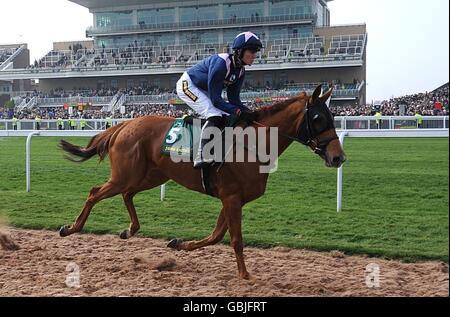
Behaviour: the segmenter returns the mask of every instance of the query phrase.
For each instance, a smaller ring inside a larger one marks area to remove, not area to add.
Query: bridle
[[[334,120],[331,113],[327,106],[326,108],[327,110],[325,114],[327,123],[324,127],[317,131],[313,126],[313,121],[317,118],[318,114],[314,115],[309,109],[307,100],[305,107],[303,111],[304,115],[304,121],[300,124],[295,137],[282,133],[278,133],[282,136],[293,141],[298,142],[302,144],[311,148],[315,154],[320,155],[325,155],[326,151],[326,147],[334,140],[338,140],[339,139],[336,135],[322,140],[319,139],[319,135],[325,131],[329,129],[334,129]],[[262,127],[268,127],[258,122],[254,121],[254,123]]]

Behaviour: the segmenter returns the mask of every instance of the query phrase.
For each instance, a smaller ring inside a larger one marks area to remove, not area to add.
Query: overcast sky
[[[377,99],[386,99],[390,97],[430,90],[449,81],[449,0],[335,0],[329,3],[332,24],[366,23],[369,37],[367,58],[368,62],[367,76],[368,100]],[[0,44],[27,43],[31,52],[31,61],[38,59],[51,50],[53,41],[85,40],[85,29],[92,25],[93,19],[88,10],[67,0],[2,0],[2,17],[0,21]]]

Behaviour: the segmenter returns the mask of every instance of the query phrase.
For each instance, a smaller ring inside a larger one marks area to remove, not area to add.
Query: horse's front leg
[[[230,235],[231,241],[231,245],[234,249],[238,267],[239,276],[244,279],[250,279],[250,275],[247,270],[244,260],[243,249],[243,242],[241,226],[242,218],[242,200],[237,196],[232,196],[222,200],[227,224]]]
[[[174,239],[169,242],[168,247],[173,248],[179,250],[192,251],[207,246],[216,244],[222,240],[227,230],[227,224],[224,213],[223,208],[218,218],[216,226],[212,234],[206,238],[200,241],[195,241],[183,242],[179,239]]]

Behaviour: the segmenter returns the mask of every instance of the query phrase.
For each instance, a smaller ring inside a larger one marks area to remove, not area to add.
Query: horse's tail
[[[74,156],[82,158],[80,159],[74,159],[73,157],[65,155],[65,158],[73,162],[81,163],[87,161],[97,154],[99,157],[99,162],[103,161],[108,154],[110,141],[115,132],[120,128],[121,128],[124,123],[122,123],[108,129],[104,132],[97,135],[92,138],[89,143],[86,147],[77,146],[70,143],[64,140],[61,140],[59,146],[62,150]]]

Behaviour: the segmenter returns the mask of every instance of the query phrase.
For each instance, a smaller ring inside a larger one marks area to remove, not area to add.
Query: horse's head
[[[306,104],[306,108],[304,118],[299,130],[298,137],[301,143],[309,147],[326,162],[326,166],[339,168],[346,160],[346,157],[341,145],[335,129],[333,116],[326,103],[331,96],[333,90],[331,89],[321,96],[320,96],[322,88],[320,84],[315,90],[312,96],[305,96]]]

